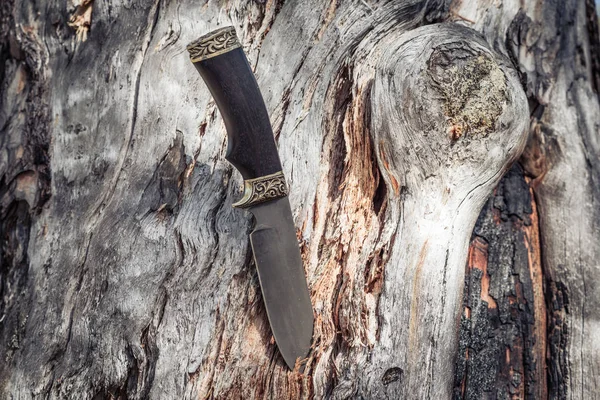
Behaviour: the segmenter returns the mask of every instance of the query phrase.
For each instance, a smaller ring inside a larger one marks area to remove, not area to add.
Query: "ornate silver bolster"
[[[192,42],[187,47],[191,61],[195,63],[225,53],[241,46],[240,42],[238,41],[234,27],[230,26],[216,30],[207,34]]]
[[[260,203],[287,196],[289,191],[283,172],[280,171],[276,173],[244,181],[244,193],[242,198],[237,202],[233,204],[233,207],[244,208],[250,207]]]

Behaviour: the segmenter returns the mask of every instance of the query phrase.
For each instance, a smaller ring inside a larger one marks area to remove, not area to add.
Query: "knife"
[[[192,62],[208,87],[224,120],[228,137],[228,144],[225,158],[239,171],[244,179],[244,192],[242,198],[232,206],[246,209],[254,215],[255,227],[250,235],[250,239],[263,297],[272,332],[282,356],[290,369],[294,369],[297,360],[305,358],[310,348],[313,329],[313,312],[303,267],[288,196],[289,191],[283,172],[266,107],[253,73],[233,27],[226,27],[211,32],[190,43],[187,47]]]

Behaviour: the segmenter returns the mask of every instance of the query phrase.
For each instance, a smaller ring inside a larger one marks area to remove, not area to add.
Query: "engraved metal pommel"
[[[228,26],[214,31],[190,43],[187,47],[192,62],[195,63],[210,58],[214,57],[240,47],[242,47],[236,35],[234,27]]]
[[[265,202],[287,196],[289,191],[283,172],[279,171],[280,172],[252,179],[248,179],[244,181],[244,193],[242,198],[237,202],[233,204],[233,207],[246,208]]]

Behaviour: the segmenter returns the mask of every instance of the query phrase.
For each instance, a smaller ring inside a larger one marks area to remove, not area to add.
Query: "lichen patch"
[[[496,62],[486,55],[468,53],[454,49],[436,49],[430,58],[428,72],[435,88],[442,95],[443,109],[449,123],[448,131],[452,139],[456,140],[465,135],[486,135],[492,131],[508,100],[506,77]]]

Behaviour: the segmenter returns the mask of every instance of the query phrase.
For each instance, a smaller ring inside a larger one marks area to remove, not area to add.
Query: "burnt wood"
[[[226,159],[240,171],[244,179],[251,179],[275,173],[282,170],[269,118],[264,102],[257,83],[247,59],[242,49],[238,47],[222,54],[193,63],[213,96],[225,123],[228,136]]]

